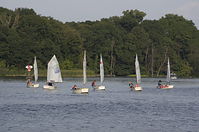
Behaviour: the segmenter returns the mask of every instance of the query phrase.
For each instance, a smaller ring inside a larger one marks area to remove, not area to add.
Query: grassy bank
[[[25,68],[24,70],[12,69],[1,68],[0,71],[0,76],[20,76],[18,77],[23,76],[21,77],[31,75],[33,76],[33,72],[32,70],[29,74]],[[74,69],[76,70],[63,70],[61,71],[62,75],[62,77],[82,77],[83,71],[81,70]],[[93,77],[98,75],[96,74],[95,73],[95,72],[91,70],[87,70],[87,76],[89,77]],[[39,70],[39,77],[46,77],[47,75],[47,71],[45,70]]]
[[[127,75],[130,77],[136,77],[136,74],[130,74],[132,75]],[[146,75],[141,75],[141,77],[145,77],[146,78],[150,76]]]

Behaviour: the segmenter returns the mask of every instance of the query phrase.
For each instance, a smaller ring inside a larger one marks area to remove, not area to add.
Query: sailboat
[[[130,86],[131,90],[140,91],[142,91],[142,87],[140,85],[141,81],[141,77],[139,63],[138,58],[136,53],[135,67],[136,75],[136,85]]]
[[[55,55],[51,58],[51,59],[48,64],[47,75],[47,84],[42,87],[45,89],[55,89],[56,87],[54,83],[57,82],[62,82],[62,78],[60,69],[59,64]]]
[[[174,87],[175,86],[170,84],[171,79],[170,70],[170,64],[169,59],[168,57],[167,70],[167,76],[166,80],[167,78],[167,83],[165,84],[160,84],[156,87],[158,88],[163,89],[170,89]]]
[[[86,63],[87,65],[86,60],[86,51],[84,51],[83,66],[83,87],[76,87],[72,88],[73,93],[78,94],[88,94],[89,90],[89,88],[86,88],[85,85],[87,81],[86,72]]]
[[[177,75],[173,72],[171,74],[171,79],[173,80],[177,79]]]
[[[102,84],[94,86],[94,90],[105,90],[105,86],[103,85],[104,77],[104,68],[103,63],[102,54],[100,54],[100,83]]]
[[[29,82],[27,85],[27,87],[39,88],[37,87],[39,87],[39,83],[37,83],[38,77],[38,69],[37,65],[36,56],[34,58],[34,62],[33,66],[34,70],[34,76],[35,82],[33,83]]]

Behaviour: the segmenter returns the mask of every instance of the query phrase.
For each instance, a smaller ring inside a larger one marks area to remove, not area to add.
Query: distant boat
[[[38,69],[37,65],[36,56],[34,58],[34,62],[33,66],[34,70],[34,76],[35,82],[34,83],[30,82],[27,84],[27,88],[28,87],[38,88],[39,87],[39,83],[37,83],[38,77]]]
[[[56,88],[55,83],[58,82],[62,82],[62,78],[60,69],[59,64],[55,55],[51,58],[51,59],[48,64],[47,75],[47,84],[42,87],[45,89],[54,89]]]
[[[140,86],[141,80],[140,68],[138,58],[136,53],[135,65],[136,77],[136,85],[132,87],[134,88],[132,90],[138,91],[142,91],[142,87]]]
[[[168,57],[167,70],[167,76],[166,80],[167,80],[166,84],[160,84],[161,79],[160,81],[159,79],[159,84],[158,84],[157,88],[164,89],[171,89],[175,86],[170,84],[171,79],[170,70],[170,64],[169,59]]]
[[[173,71],[171,74],[171,79],[173,80],[177,79],[177,77],[175,73]]]
[[[104,68],[103,63],[102,54],[100,54],[100,83],[102,84],[94,86],[94,90],[105,90],[106,89],[104,85],[103,86],[104,76]]]
[[[85,86],[87,81],[86,72],[86,64],[87,66],[86,57],[86,51],[84,51],[83,66],[83,87],[78,87],[72,88],[73,93],[78,94],[88,94],[89,92],[89,88],[86,88]]]

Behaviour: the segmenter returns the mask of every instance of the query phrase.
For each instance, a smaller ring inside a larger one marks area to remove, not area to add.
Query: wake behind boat
[[[170,84],[171,79],[170,70],[170,64],[169,59],[168,57],[167,70],[167,80],[166,84],[161,84],[161,80],[159,80],[157,88],[162,89],[170,89],[175,88],[173,87],[175,86]]]
[[[89,88],[88,88],[85,86],[87,81],[86,72],[86,63],[87,65],[86,60],[86,51],[84,51],[83,66],[83,87],[77,87],[75,84],[72,89],[72,90],[74,94],[88,94],[89,92]]]
[[[47,75],[47,83],[42,87],[45,89],[47,89],[52,90],[56,88],[55,83],[58,82],[62,82],[62,78],[61,73],[59,66],[59,64],[55,55],[51,58],[51,59],[48,64]]]

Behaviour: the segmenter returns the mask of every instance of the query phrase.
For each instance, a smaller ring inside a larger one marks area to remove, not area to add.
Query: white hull
[[[162,89],[171,89],[175,86],[173,85],[159,85],[161,86],[157,86],[157,88]]]
[[[172,81],[173,80],[177,79],[177,77],[171,77]]]
[[[46,89],[53,90],[57,88],[54,86],[44,85],[43,88]]]
[[[142,91],[142,87],[138,86],[134,86],[136,87],[131,88],[132,90],[137,91]]]
[[[39,86],[39,84],[32,84],[27,86],[29,88],[38,88]]]
[[[89,88],[75,88],[77,89],[72,89],[73,93],[76,94],[88,94],[89,92]]]
[[[98,86],[94,87],[94,90],[105,90],[107,88],[105,86],[101,85],[97,85]]]
[[[33,86],[34,88],[38,88],[39,86],[39,84],[34,84]]]

